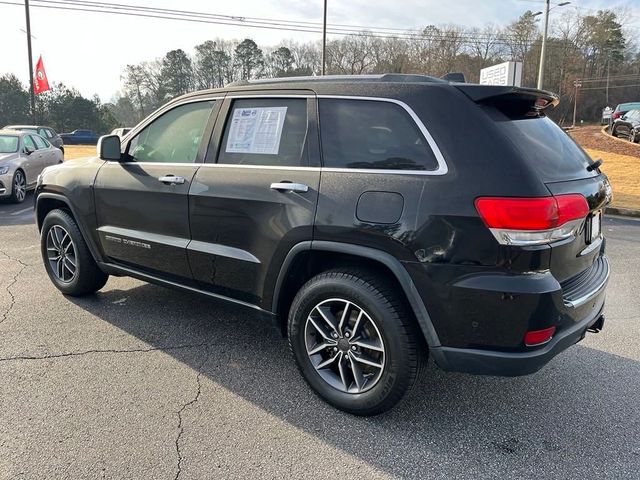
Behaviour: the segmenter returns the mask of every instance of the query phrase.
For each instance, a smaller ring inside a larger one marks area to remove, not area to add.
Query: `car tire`
[[[299,291],[292,302],[288,319],[288,335],[290,347],[299,369],[306,381],[320,397],[338,409],[357,415],[376,415],[391,409],[414,384],[424,361],[418,346],[423,342],[420,332],[404,298],[398,295],[396,286],[390,283],[382,276],[363,269],[330,270],[311,278]],[[342,313],[340,301],[348,309],[346,317]],[[323,364],[339,356],[324,369]],[[334,327],[330,327],[325,315],[329,317]]]
[[[41,231],[41,253],[47,274],[53,283],[63,294],[71,296],[81,296],[94,293],[102,288],[108,280],[108,275],[101,271],[95,262],[83,237],[73,217],[66,210],[56,209],[49,212],[44,219]]]
[[[14,203],[21,203],[25,200],[27,192],[27,182],[26,177],[23,171],[18,168],[14,173],[12,180],[12,192],[10,197],[10,201]]]
[[[630,130],[629,136],[628,139],[631,143],[636,143],[637,141],[637,134],[635,130]]]

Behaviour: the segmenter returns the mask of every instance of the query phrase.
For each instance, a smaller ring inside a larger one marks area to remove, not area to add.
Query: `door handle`
[[[307,185],[301,183],[285,182],[272,183],[270,186],[271,189],[281,191],[288,191],[302,193],[308,192],[309,188]]]
[[[158,178],[159,181],[166,184],[170,185],[183,184],[185,183],[185,178],[180,176],[168,175],[164,176],[162,176]]]

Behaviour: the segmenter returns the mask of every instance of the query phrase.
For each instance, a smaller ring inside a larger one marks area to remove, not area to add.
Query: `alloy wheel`
[[[349,300],[338,298],[332,298],[319,303],[310,311],[305,324],[305,343],[308,356],[317,373],[330,385],[340,391],[352,394],[362,393],[372,388],[380,379],[384,371],[386,359],[383,339],[373,318],[363,309]]]
[[[23,173],[19,169],[14,176],[13,188],[15,193],[15,197],[18,202],[22,202],[26,195],[26,180]]]
[[[46,241],[47,257],[51,270],[55,275],[57,279],[64,283],[69,283],[75,278],[77,271],[77,263],[75,246],[71,237],[67,231],[61,225],[54,225],[48,232]]]

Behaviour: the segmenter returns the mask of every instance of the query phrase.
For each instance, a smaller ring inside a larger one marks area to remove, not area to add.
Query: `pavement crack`
[[[94,354],[113,354],[136,353],[144,353],[158,351],[164,351],[186,349],[201,347],[205,346],[208,344],[204,342],[200,343],[170,346],[154,347],[134,349],[95,349],[77,352],[71,352],[38,356],[19,356],[0,358],[0,362],[27,360],[42,360],[72,357]]]
[[[9,283],[5,288],[10,298],[10,303],[6,310],[2,313],[2,317],[0,320],[0,324],[4,322],[7,319],[15,304],[15,296],[11,290],[11,288],[16,284],[19,277],[22,273],[29,265],[25,263],[21,260],[13,257],[5,252],[0,250],[0,253],[6,257],[11,261],[18,263],[21,267]]]
[[[175,445],[177,457],[177,471],[174,480],[178,480],[182,471],[182,467],[183,457],[180,446],[180,440],[184,432],[183,417],[183,413],[188,408],[193,405],[199,400],[201,393],[201,377],[203,373],[203,370],[209,358],[210,353],[208,345],[205,345],[206,351],[204,358],[199,367],[196,377],[197,390],[195,396],[188,402],[183,405],[177,413],[178,419],[178,434],[175,441]]]

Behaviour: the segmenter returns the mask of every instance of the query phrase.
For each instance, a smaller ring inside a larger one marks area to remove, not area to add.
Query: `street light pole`
[[[27,41],[28,59],[29,67],[30,95],[31,113],[33,124],[37,123],[36,122],[35,97],[34,86],[33,64],[32,59],[32,51],[31,36],[30,17],[29,0],[25,0],[26,31]]]
[[[543,86],[546,54],[546,48],[548,29],[549,16],[550,4],[550,0],[545,0],[544,18],[543,35],[541,49],[541,54],[540,59],[538,76],[537,83],[537,88],[542,90]]]
[[[324,77],[325,74],[326,62],[326,41],[327,19],[327,0],[324,0],[323,26],[322,50],[322,60],[321,73]]]

